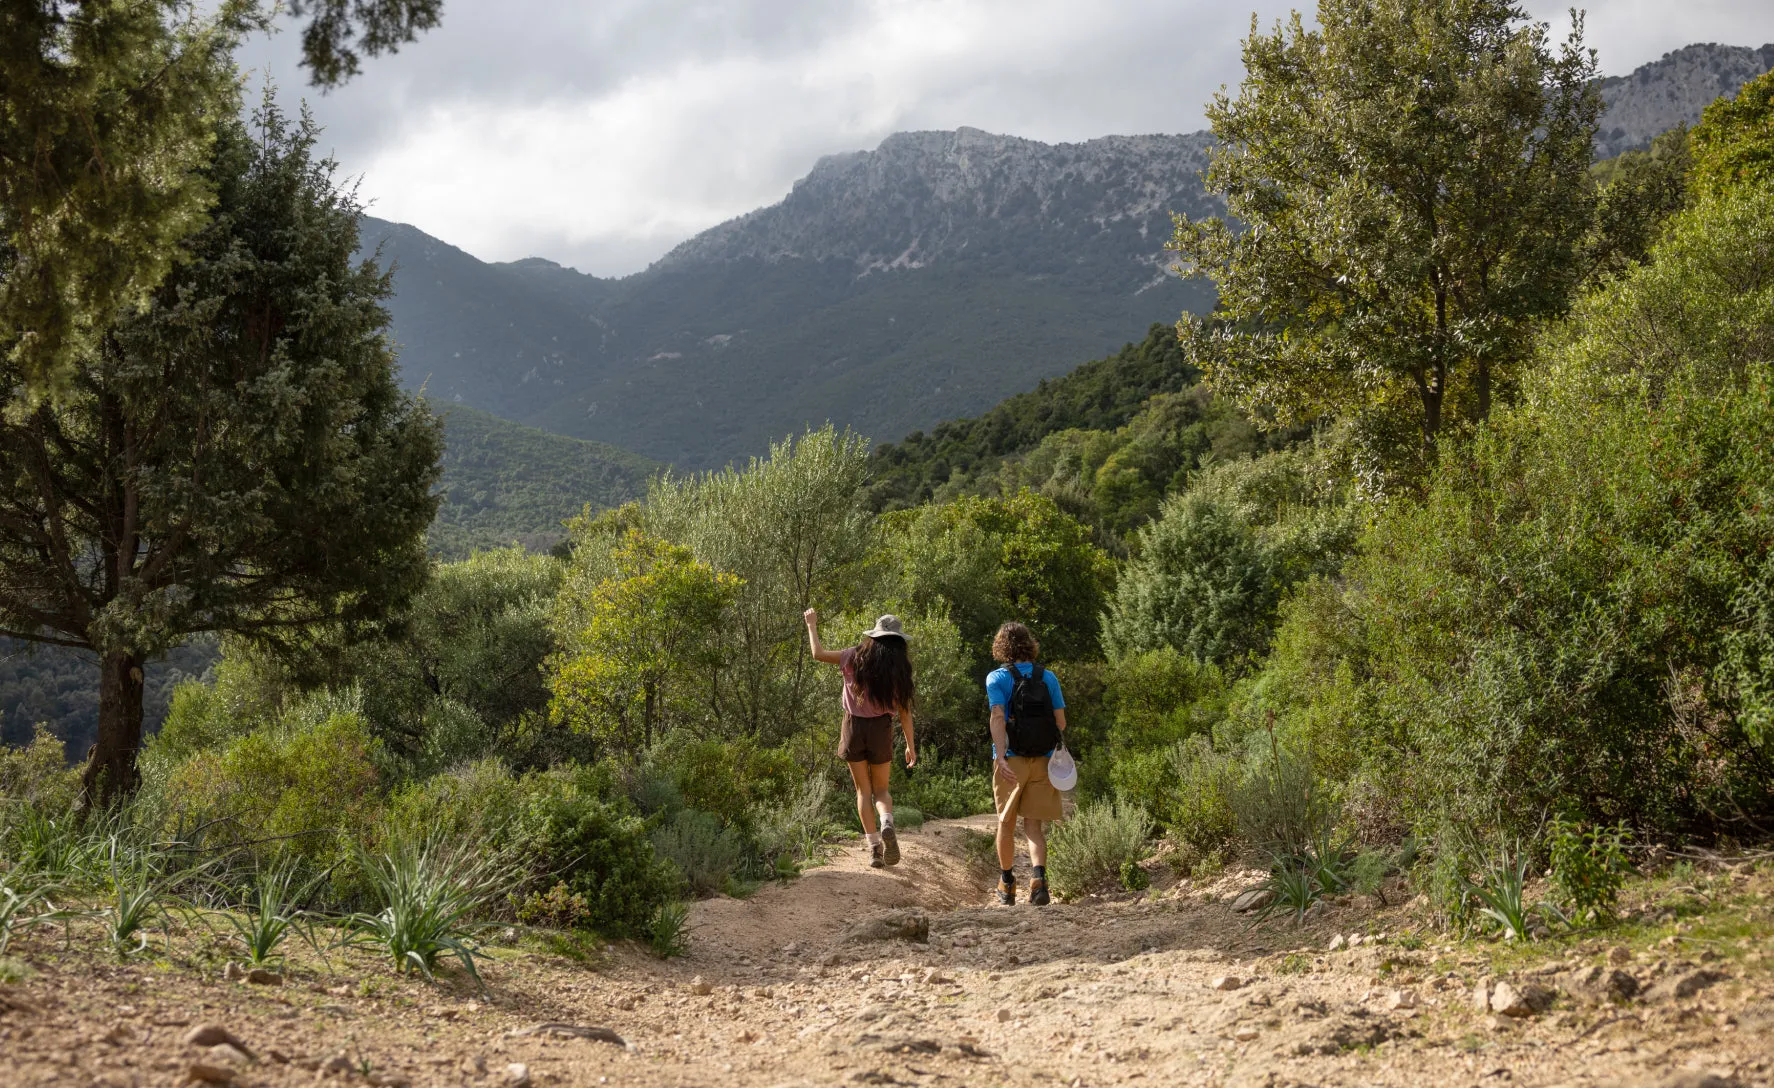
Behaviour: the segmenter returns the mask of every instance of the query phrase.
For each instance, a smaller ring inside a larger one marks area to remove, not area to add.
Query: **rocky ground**
[[[995,1084],[1774,1085],[1774,867],[1749,861],[1714,867],[1688,888],[1636,888],[1635,923],[1588,938],[1569,937],[1520,949],[1439,939],[1407,907],[1348,902],[1318,911],[1303,925],[1254,925],[1231,901],[1259,875],[1241,871],[1133,895],[1039,908],[986,906],[989,877],[977,870],[979,818],[902,833],[906,859],[896,870],[872,871],[856,846],[792,883],[696,906],[689,955],[662,963],[639,948],[603,946],[576,960],[526,938],[490,949],[485,994],[458,972],[433,983],[400,977],[366,953],[295,954],[280,985],[225,978],[226,936],[186,922],[133,961],[102,955],[91,923],[31,932],[12,943],[25,977],[0,986],[0,1084],[128,1085],[231,1081],[239,1084],[584,1085]]]

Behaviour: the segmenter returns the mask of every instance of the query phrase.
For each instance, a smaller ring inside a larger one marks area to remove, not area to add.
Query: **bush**
[[[555,922],[570,915],[579,925],[613,935],[643,935],[657,905],[677,894],[678,874],[654,853],[645,822],[631,811],[612,767],[571,765],[515,777],[496,760],[484,760],[401,790],[390,802],[386,835],[395,843],[435,833],[447,841],[479,844],[479,849],[520,863],[506,890],[514,908]]]
[[[1624,824],[1611,827],[1585,827],[1560,819],[1550,829],[1549,846],[1552,885],[1561,900],[1569,906],[1571,921],[1611,922],[1617,897],[1631,868],[1625,856],[1625,846],[1630,836]]]
[[[31,813],[52,816],[72,811],[80,788],[79,772],[66,766],[64,746],[54,735],[39,726],[28,746],[16,748],[0,744],[0,836]]]
[[[917,766],[906,771],[892,789],[896,806],[913,806],[929,818],[954,819],[991,811],[994,807],[989,771],[970,771],[958,760],[943,760],[934,746],[921,752]]]
[[[246,854],[237,860],[255,867],[273,867],[287,859],[298,859],[313,871],[334,869],[333,893],[347,897],[361,890],[353,857],[375,838],[382,813],[378,746],[362,717],[349,708],[314,704],[282,725],[239,736],[220,749],[203,749],[171,767],[159,788],[159,798],[185,826],[207,825],[205,846],[243,845]]]
[[[779,872],[790,871],[817,857],[820,845],[835,829],[827,813],[831,805],[834,791],[828,778],[816,775],[808,778],[793,798],[785,804],[755,806],[750,815],[753,846],[768,870]]]
[[[668,736],[648,753],[642,774],[662,774],[671,780],[684,807],[713,815],[720,824],[746,828],[752,812],[760,807],[779,806],[789,803],[807,775],[788,750],[763,746],[748,738],[732,740],[694,737],[684,732]]]
[[[724,890],[730,877],[738,870],[746,855],[746,845],[740,834],[711,814],[693,810],[684,810],[654,830],[651,841],[659,856],[674,865],[692,892],[700,896],[714,895]]]
[[[1152,824],[1145,812],[1136,806],[1113,803],[1100,803],[1079,808],[1073,817],[1056,825],[1049,836],[1048,874],[1054,893],[1062,898],[1074,898],[1092,889],[1120,881],[1124,865],[1137,863],[1145,857]]]

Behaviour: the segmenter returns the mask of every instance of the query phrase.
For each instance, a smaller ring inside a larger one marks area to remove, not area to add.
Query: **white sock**
[[[881,827],[884,829],[890,829],[894,827],[893,815],[892,811],[877,805],[877,810]]]
[[[881,835],[877,832],[865,833],[866,842],[872,847],[881,843]]]

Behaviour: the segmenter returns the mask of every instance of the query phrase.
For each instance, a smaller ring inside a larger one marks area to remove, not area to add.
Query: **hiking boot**
[[[1029,896],[1029,904],[1036,906],[1044,906],[1050,904],[1050,898],[1045,879],[1036,878],[1031,881]]]
[[[997,888],[997,898],[1000,905],[1010,906],[1014,905],[1016,900],[1015,885],[1001,880]]]
[[[898,864],[901,858],[901,854],[897,840],[896,832],[891,825],[883,826],[881,833],[882,843],[884,847],[884,865],[891,866]]]
[[[885,860],[885,848],[883,842],[875,842],[871,848],[871,867],[876,868],[883,868],[887,863]]]

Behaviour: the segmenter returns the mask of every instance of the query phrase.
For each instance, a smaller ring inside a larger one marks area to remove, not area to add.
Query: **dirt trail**
[[[1301,928],[1254,929],[1224,901],[1249,875],[1143,897],[1007,909],[988,904],[990,876],[970,867],[965,840],[987,817],[901,833],[905,861],[894,870],[870,870],[861,846],[850,846],[794,882],[695,906],[690,954],[665,964],[634,948],[614,948],[596,965],[506,948],[484,969],[493,995],[481,998],[466,979],[396,981],[378,961],[334,958],[334,976],[300,963],[281,989],[221,981],[219,939],[204,959],[148,966],[97,960],[36,934],[23,944],[37,977],[0,989],[0,1084],[179,1084],[207,1053],[182,1041],[195,1024],[223,1024],[255,1053],[232,1067],[238,1084],[309,1084],[329,1076],[324,1063],[342,1054],[341,1083],[512,1085],[516,1062],[532,1084],[556,1085],[1337,1084],[1436,1085],[1616,1084],[1769,1084],[1774,1078],[1774,989],[1768,974],[1726,970],[1676,997],[1675,983],[1707,973],[1697,964],[1632,960],[1625,969],[1660,988],[1630,1005],[1588,1004],[1568,996],[1540,1015],[1517,1019],[1474,1012],[1469,994],[1490,968],[1469,950],[1403,947],[1395,940],[1329,953],[1329,936],[1398,927],[1399,914],[1336,907]],[[546,1023],[610,1028],[629,1045],[532,1030]],[[1606,959],[1600,943],[1553,967],[1560,972]],[[1520,989],[1565,978],[1547,971],[1510,979]]]

